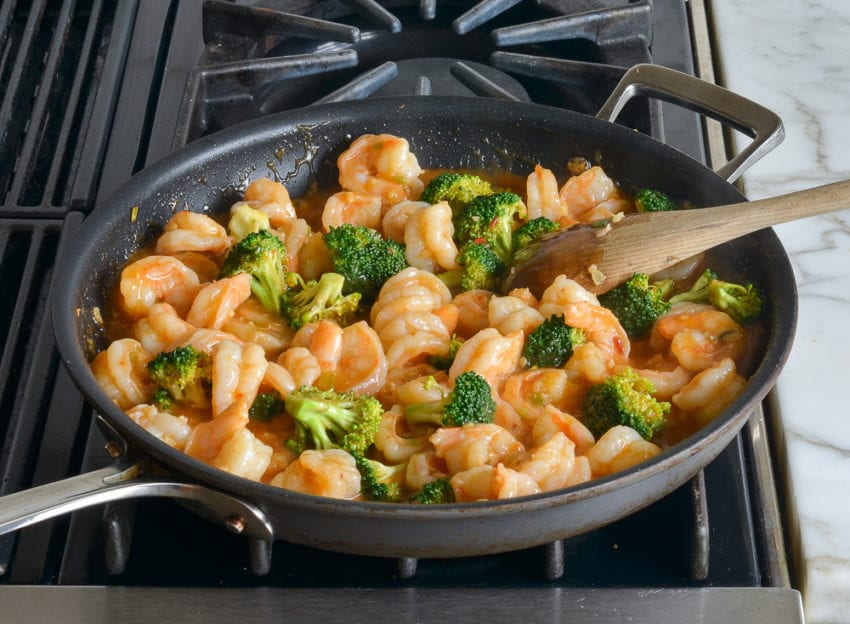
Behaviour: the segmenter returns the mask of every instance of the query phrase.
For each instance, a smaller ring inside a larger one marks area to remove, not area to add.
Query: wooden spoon
[[[517,288],[528,287],[537,297],[559,275],[564,274],[596,294],[606,292],[638,272],[651,274],[720,244],[776,224],[835,211],[850,207],[850,179],[772,198],[715,207],[628,215],[618,223],[612,223],[610,229],[584,225],[557,232],[543,238],[533,256],[527,261],[513,266],[503,288],[504,292]]]

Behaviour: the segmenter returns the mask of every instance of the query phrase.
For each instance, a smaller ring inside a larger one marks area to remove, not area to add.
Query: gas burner
[[[648,43],[651,39],[650,4],[645,2],[608,1],[520,3],[515,0],[486,0],[472,7],[430,2],[389,4],[385,7],[371,0],[304,2],[283,0],[250,6],[213,0],[203,2],[203,35],[206,44],[198,66],[190,73],[172,147],[177,147],[213,131],[263,115],[319,103],[389,95],[451,95],[496,97],[560,107],[594,115],[628,65],[650,60]],[[660,109],[655,105],[638,105],[626,110],[622,121],[642,132],[660,134]]]

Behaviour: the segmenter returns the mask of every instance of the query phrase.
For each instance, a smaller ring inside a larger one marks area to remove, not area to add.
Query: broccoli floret
[[[295,421],[295,436],[285,442],[289,448],[298,453],[307,448],[320,449],[340,448],[353,455],[363,455],[374,440],[384,411],[379,401],[372,397],[358,395],[352,392],[342,393],[331,390],[324,391],[310,386],[304,386],[290,393],[285,400],[285,408]]]
[[[380,233],[368,227],[348,224],[333,228],[323,236],[330,253],[334,270],[345,278],[343,294],[360,293],[364,302],[373,302],[384,283],[391,277],[408,266],[403,246],[395,241],[383,238]]]
[[[451,366],[460,347],[464,341],[455,334],[453,334],[449,342],[447,352],[444,354],[437,354],[430,356],[428,361],[431,366],[440,370],[448,370]]]
[[[480,375],[473,371],[467,371],[457,376],[452,390],[439,400],[408,405],[405,409],[405,416],[409,424],[434,424],[439,426],[454,427],[474,423],[489,423],[493,421],[496,406],[489,383]]]
[[[489,195],[476,197],[460,211],[454,220],[455,231],[454,236],[460,246],[470,242],[485,243],[494,251],[501,262],[506,263],[510,261],[513,250],[512,238],[515,218],[524,219],[527,213],[526,208],[519,195],[511,192],[500,192]]]
[[[761,314],[763,303],[761,295],[756,287],[752,283],[742,284],[727,282],[715,279],[709,283],[709,300],[712,305],[728,314],[739,323],[745,324],[753,321]]]
[[[531,244],[539,240],[542,236],[560,229],[559,224],[545,217],[538,217],[528,221],[522,225],[514,232],[512,237],[514,254]]]
[[[354,456],[356,465],[361,475],[361,492],[366,498],[376,501],[399,501],[402,496],[402,488],[406,475],[407,462],[395,465],[390,465],[355,454]]]
[[[671,304],[663,299],[667,288],[663,284],[660,288],[650,283],[647,273],[635,273],[627,281],[615,288],[599,296],[599,303],[609,309],[617,318],[628,335],[635,338],[647,335],[658,318],[670,309]]]
[[[669,303],[674,304],[682,302],[709,303],[709,287],[711,282],[717,279],[717,275],[710,269],[706,269],[692,285],[690,289],[686,292],[675,295],[669,298]]]
[[[636,207],[639,212],[655,212],[676,210],[677,206],[670,197],[661,191],[649,189],[641,189],[635,195],[635,203]]]
[[[237,202],[231,209],[231,216],[227,228],[231,236],[238,242],[253,232],[271,229],[269,218],[264,212],[253,208],[245,202]]]
[[[342,295],[345,280],[342,275],[335,273],[325,273],[318,281],[312,280],[306,283],[300,282],[301,288],[290,289],[284,296],[281,303],[283,316],[287,318],[294,329],[299,329],[308,323],[326,319],[336,320],[342,324],[357,311],[361,297],[360,293],[352,293],[346,296]]]
[[[459,210],[477,196],[492,194],[494,190],[490,183],[473,174],[451,173],[444,173],[436,176],[429,182],[420,196],[420,200],[433,204],[443,201],[447,201],[454,212]]]
[[[260,230],[249,234],[231,248],[224,260],[219,278],[231,277],[239,273],[248,273],[251,277],[251,291],[265,309],[276,314],[280,314],[282,295],[286,292],[290,278],[286,268],[286,253],[284,243],[269,230]]]
[[[624,425],[636,430],[645,440],[651,440],[656,431],[663,427],[666,421],[665,417],[671,408],[670,403],[656,400],[652,395],[655,390],[654,385],[628,367],[622,372],[609,377],[603,381],[590,387],[583,401],[583,422],[597,439],[613,426]]]
[[[523,349],[523,355],[529,366],[536,366],[542,368],[558,368],[564,365],[572,355],[575,349],[587,341],[585,331],[566,325],[564,315],[552,315],[527,335]]]
[[[285,408],[285,403],[279,392],[272,390],[273,391],[259,393],[249,409],[249,419],[256,421],[265,422],[269,421],[283,413]]]
[[[161,409],[168,409],[173,402],[192,407],[207,408],[210,404],[211,380],[211,361],[209,355],[190,346],[184,346],[171,351],[160,353],[148,363],[147,369],[151,379],[157,387],[153,399]]]
[[[475,242],[468,242],[461,247],[456,258],[460,268],[438,274],[439,278],[451,289],[459,288],[464,291],[480,289],[493,291],[497,290],[498,283],[506,267],[495,253],[487,244]]]
[[[421,489],[409,497],[408,502],[424,504],[433,504],[452,503],[456,501],[454,491],[448,478],[438,478],[423,485]]]

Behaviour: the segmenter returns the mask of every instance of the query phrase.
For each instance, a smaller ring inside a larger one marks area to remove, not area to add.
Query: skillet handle
[[[752,142],[736,156],[715,171],[722,177],[732,183],[748,168],[777,146],[784,139],[784,130],[781,119],[767,108],[724,88],[672,69],[652,64],[638,64],[628,70],[595,117],[612,122],[614,121],[628,101],[637,96],[648,96],[679,105],[728,125],[752,138]]]
[[[225,526],[233,532],[244,534],[250,538],[271,543],[273,539],[273,527],[262,510],[250,503],[204,486],[167,479],[161,479],[143,476],[141,464],[121,458],[111,466],[19,492],[0,497],[0,535],[5,534],[60,515],[95,505],[124,499],[162,496],[193,501],[203,506],[213,519],[223,519]]]

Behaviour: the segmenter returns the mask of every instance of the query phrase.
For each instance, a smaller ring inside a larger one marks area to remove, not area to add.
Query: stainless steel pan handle
[[[141,464],[120,458],[115,464],[105,468],[0,497],[0,535],[67,513],[91,506],[124,499],[161,496],[193,501],[203,506],[211,518],[223,520],[226,527],[233,532],[242,534],[257,540],[268,542],[273,540],[273,528],[263,511],[254,505],[222,492],[200,485],[173,480],[145,476]]]
[[[638,64],[628,70],[595,117],[608,121],[614,121],[628,101],[637,96],[648,96],[679,105],[730,126],[754,139],[739,154],[715,171],[730,182],[737,179],[744,171],[777,146],[784,139],[784,129],[780,118],[768,109],[727,89],[666,67],[650,64]]]

